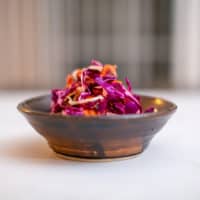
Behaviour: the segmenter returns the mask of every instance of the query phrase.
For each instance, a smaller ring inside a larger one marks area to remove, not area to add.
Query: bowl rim
[[[44,116],[60,118],[65,119],[73,118],[84,119],[134,119],[149,118],[163,116],[167,115],[172,114],[177,110],[178,106],[174,103],[173,102],[161,97],[148,95],[138,94],[137,92],[137,96],[138,95],[145,98],[159,99],[169,104],[172,104],[166,109],[161,111],[150,113],[134,114],[114,115],[109,115],[87,116],[76,116],[62,115],[60,114],[41,111],[36,110],[32,109],[28,109],[28,108],[24,106],[29,102],[50,96],[50,94],[46,94],[33,97],[27,99],[19,103],[17,106],[18,111],[25,114],[32,115]]]

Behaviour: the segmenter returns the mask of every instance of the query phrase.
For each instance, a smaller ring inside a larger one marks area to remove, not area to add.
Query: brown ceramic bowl
[[[142,152],[146,148],[153,137],[164,125],[177,108],[176,104],[160,98],[140,95],[141,97],[142,105],[144,109],[148,108],[150,106],[154,106],[159,111],[154,113],[121,115],[91,117],[63,116],[59,114],[50,114],[50,95],[44,95],[46,96],[41,96],[30,99],[23,102],[18,105],[18,109],[26,118],[35,130],[47,139],[49,145],[55,152],[69,157],[102,160],[100,159],[121,158],[131,156]]]

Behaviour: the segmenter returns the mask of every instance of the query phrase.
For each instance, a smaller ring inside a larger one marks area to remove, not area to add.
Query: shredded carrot
[[[102,94],[105,98],[107,96],[107,92],[104,88]]]
[[[81,78],[82,70],[80,68],[77,73],[77,77],[80,79]]]
[[[83,112],[85,116],[94,116],[98,115],[96,111],[92,110],[84,110]]]
[[[105,64],[102,70],[101,75],[102,76],[104,76],[108,74],[113,74],[111,75],[117,76],[116,67],[117,69],[116,65],[106,64]]]
[[[74,82],[73,76],[70,74],[68,76],[67,74],[66,83],[66,87],[71,87],[71,86]]]

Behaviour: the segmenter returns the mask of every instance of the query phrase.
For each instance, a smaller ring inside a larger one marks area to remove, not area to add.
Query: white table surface
[[[176,102],[178,106],[178,111],[167,124],[152,141],[147,150],[142,154],[134,159],[103,163],[89,163],[70,161],[59,159],[55,155],[50,149],[44,139],[32,129],[25,119],[16,109],[17,103],[32,96],[41,94],[41,91],[29,92],[0,92],[0,173],[0,200],[72,200],[77,199],[86,200],[98,200],[111,199],[116,200],[120,199],[127,200],[200,200],[200,120],[199,116],[200,112],[200,92],[168,91],[156,91],[142,91],[144,93],[161,96]]]

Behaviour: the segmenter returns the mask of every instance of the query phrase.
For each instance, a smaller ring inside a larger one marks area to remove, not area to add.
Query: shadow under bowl
[[[50,104],[51,100],[50,95],[45,95],[29,99],[19,104],[17,108],[21,112],[36,131],[46,138],[50,147],[57,153],[64,155],[68,158],[70,157],[88,159],[95,159],[95,160],[120,158],[129,157],[142,152],[146,148],[153,137],[166,123],[172,114],[176,111],[177,107],[175,104],[162,98],[140,95],[143,109],[153,106],[157,109],[157,112],[152,113],[136,114],[90,117],[78,116],[63,116],[59,114],[54,114],[50,113]]]

